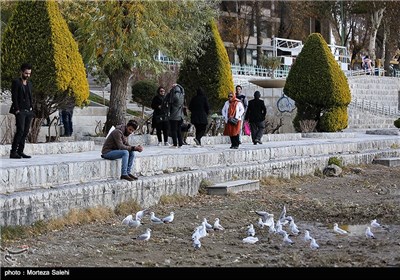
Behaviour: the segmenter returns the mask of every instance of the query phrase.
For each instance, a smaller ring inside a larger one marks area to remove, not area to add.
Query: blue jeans
[[[111,160],[122,158],[121,176],[123,175],[127,175],[131,173],[131,169],[133,165],[135,156],[134,151],[120,150],[114,150],[102,155],[103,158]]]

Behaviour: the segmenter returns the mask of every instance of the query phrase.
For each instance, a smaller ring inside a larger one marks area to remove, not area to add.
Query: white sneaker
[[[162,142],[160,142],[159,141],[158,146],[162,146]]]
[[[170,146],[172,145],[167,142],[164,142],[164,146]],[[161,146],[161,141],[159,145]]]

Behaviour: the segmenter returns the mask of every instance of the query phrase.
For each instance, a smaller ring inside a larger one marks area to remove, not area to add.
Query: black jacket
[[[191,123],[194,124],[208,124],[209,104],[206,96],[202,94],[198,94],[192,98],[189,105],[189,108],[188,108],[191,112]]]
[[[11,93],[12,95],[12,104],[10,108],[10,113],[15,114],[17,110],[18,111],[25,110],[31,111],[33,106],[32,89],[32,84],[28,79],[27,86],[24,86],[21,78],[17,78],[12,81]]]
[[[254,99],[249,101],[248,106],[245,117],[245,120],[247,120],[251,123],[261,122],[265,120],[266,112],[266,107],[264,101],[260,99]]]

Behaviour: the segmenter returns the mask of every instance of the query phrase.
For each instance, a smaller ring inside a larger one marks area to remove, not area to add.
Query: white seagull
[[[377,219],[373,219],[375,220],[372,220],[370,226],[373,228],[380,228],[381,226],[377,221]]]
[[[370,228],[371,227],[367,227],[365,233],[366,238],[371,239],[375,239],[375,237]]]
[[[317,244],[315,239],[313,238],[311,238],[310,247],[310,248],[314,250],[319,248],[319,245]]]
[[[334,229],[333,227],[334,232],[339,234],[341,235],[345,235],[349,233],[347,231],[340,228],[339,228],[337,223],[334,223]]]
[[[140,218],[139,220],[135,219],[134,220],[132,215],[129,215],[123,219],[122,222],[123,225],[127,225],[127,226],[136,228],[140,226],[141,224]]]
[[[194,238],[193,241],[192,246],[196,249],[200,249],[201,245],[200,239],[198,238]]]
[[[249,236],[247,237],[242,240],[244,242],[242,243],[254,244],[259,241],[258,237]]]
[[[220,223],[220,222],[219,218],[216,218],[214,223],[213,228],[215,230],[222,230],[220,231],[224,230],[224,228]]]
[[[312,240],[313,239],[310,235],[309,231],[307,230],[305,230],[304,241],[307,242]]]
[[[136,216],[136,220],[140,220],[143,219],[144,215],[148,212],[148,209],[145,209],[138,211],[135,216]]]
[[[150,239],[151,233],[151,229],[147,228],[145,233],[142,234],[137,237],[136,239],[142,241],[148,241]]]
[[[294,243],[289,237],[287,233],[286,232],[284,233],[283,242],[284,244],[291,245]]]
[[[166,223],[172,223],[172,222],[174,219],[174,212],[170,212],[170,215],[163,218],[162,219],[163,222]]]
[[[203,219],[204,224],[205,222],[206,230],[212,230],[213,228],[214,227],[210,224],[208,222],[206,218]]]
[[[253,224],[251,224],[248,226],[247,235],[249,236],[253,236],[254,238],[255,234],[255,230]]]
[[[150,221],[155,224],[162,224],[163,222],[160,218],[156,217],[154,212],[151,212],[150,215]]]

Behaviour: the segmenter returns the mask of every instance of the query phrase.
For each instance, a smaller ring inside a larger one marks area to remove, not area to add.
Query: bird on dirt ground
[[[283,239],[283,243],[287,245],[292,245],[294,243],[289,237],[287,233],[285,231]]]
[[[258,237],[249,236],[247,237],[243,239],[242,238],[243,243],[254,244],[259,241]]]
[[[255,230],[253,224],[251,224],[248,226],[247,235],[249,236],[253,236],[254,238],[255,234]]]
[[[305,230],[304,241],[307,242],[312,240],[313,239],[310,234],[308,230]]]
[[[220,231],[224,230],[224,228],[220,223],[220,219],[218,218],[216,218],[214,223],[213,228],[215,231],[220,230]]]
[[[155,224],[163,224],[163,222],[160,218],[156,217],[154,212],[151,212],[150,215],[150,221]]]
[[[206,230],[213,230],[213,226],[210,224],[208,222],[206,218],[204,218],[203,220],[204,224],[205,222]]]
[[[129,215],[123,219],[122,222],[123,225],[126,225],[130,227],[137,228],[141,225],[141,220],[133,219],[133,216],[131,215]]]
[[[201,245],[200,239],[199,238],[195,238],[194,240],[193,238],[193,242],[192,246],[196,249],[200,249]]]
[[[145,233],[142,234],[137,237],[136,239],[142,241],[148,241],[150,239],[151,235],[151,229],[147,228]]]
[[[365,233],[366,238],[371,239],[375,239],[375,237],[370,228],[371,227],[367,227]]]
[[[310,248],[314,250],[319,248],[319,246],[314,238],[311,238],[310,247]]]
[[[381,228],[381,226],[377,221],[377,219],[375,219],[371,221],[370,226],[373,228]]]
[[[139,211],[138,211],[135,216],[136,216],[136,220],[142,220],[145,215],[146,213],[147,215],[148,209],[144,209]]]
[[[340,228],[339,228],[337,223],[334,223],[334,229],[333,227],[334,232],[339,234],[341,235],[345,235],[349,233],[347,231]]]
[[[174,212],[170,212],[170,215],[166,216],[167,217],[162,218],[162,221],[165,223],[172,223],[172,222],[174,219]]]

